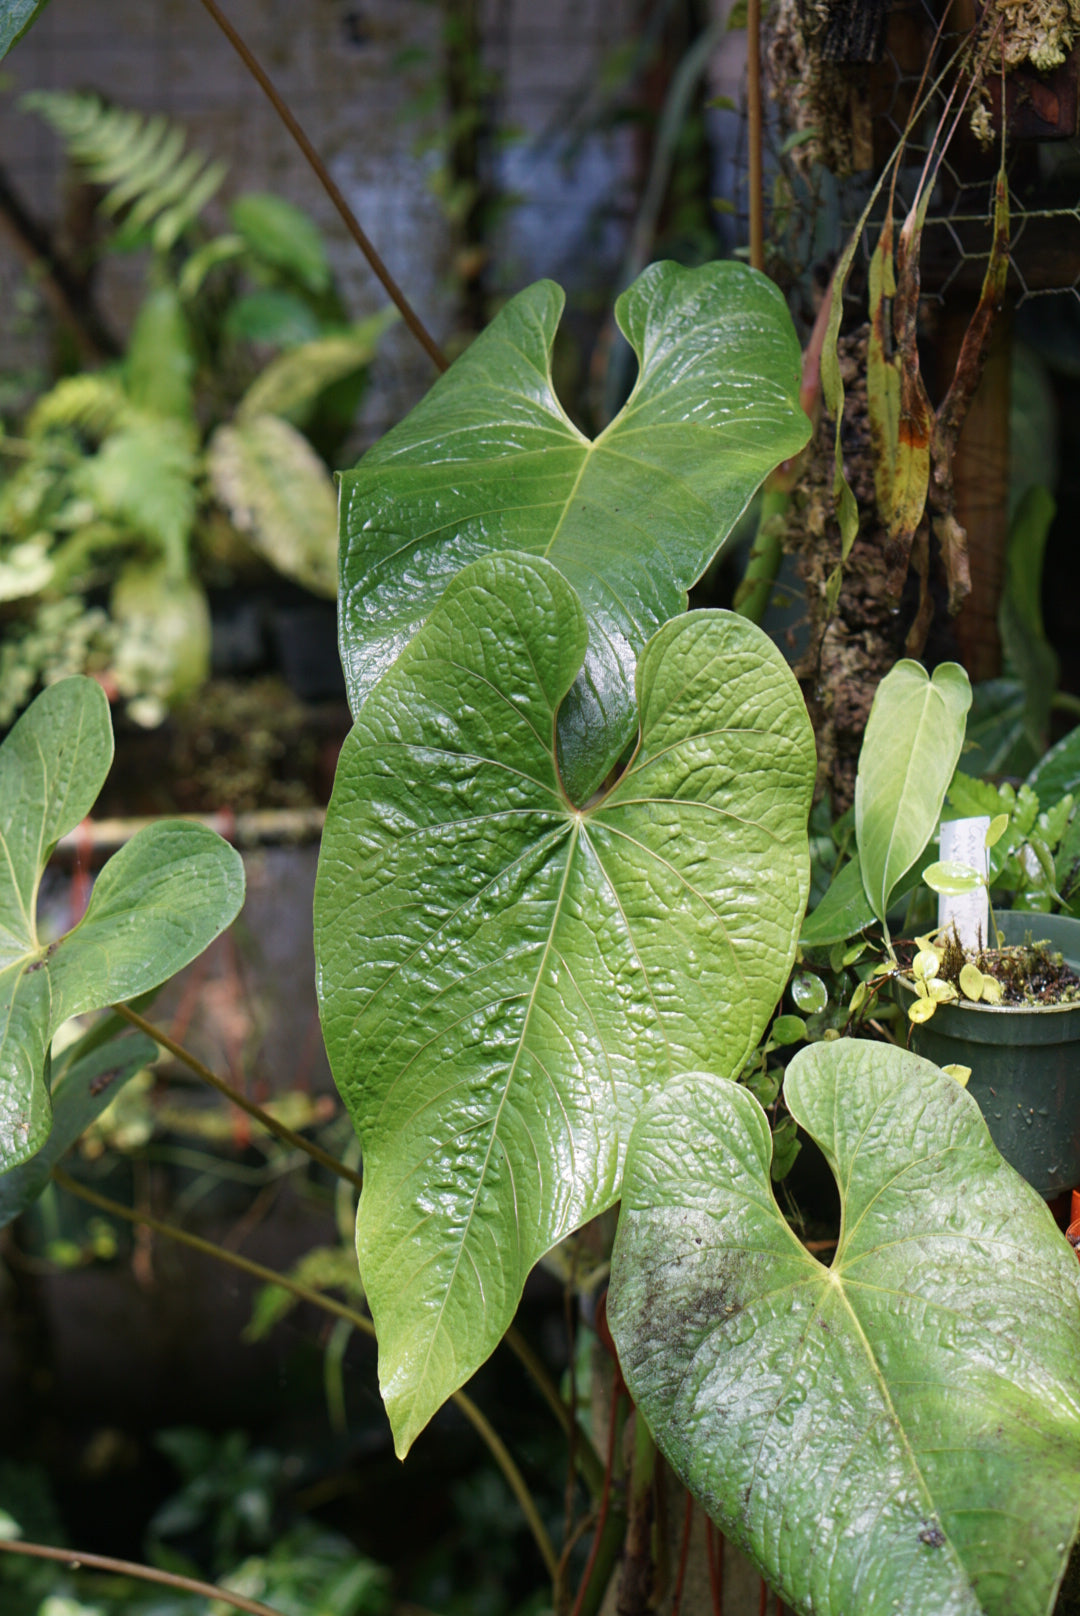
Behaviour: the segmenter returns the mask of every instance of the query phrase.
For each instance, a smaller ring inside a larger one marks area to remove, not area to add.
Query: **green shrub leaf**
[[[249,192],[239,197],[230,206],[230,217],[233,227],[256,258],[269,267],[284,273],[312,294],[318,295],[327,291],[331,282],[331,271],[322,234],[309,215],[293,204],[274,194]]]
[[[197,824],[161,820],[137,833],[100,871],[84,918],[66,935],[48,945],[39,937],[36,921],[37,892],[42,873],[58,838],[74,829],[92,808],[112,760],[112,735],[107,700],[98,683],[75,676],[47,688],[17,721],[0,747],[0,1170],[16,1166],[41,1148],[49,1134],[51,1107],[44,1076],[46,1054],[55,1031],[68,1017],[136,996],[157,986],[197,956],[234,919],[243,898],[243,869],[238,854],[214,833]]]
[[[383,332],[397,317],[396,309],[391,308],[347,331],[293,346],[268,364],[252,384],[238,408],[238,419],[250,418],[263,414],[282,416],[298,426],[305,425],[319,397],[327,388],[370,365]]]
[[[625,407],[594,441],[587,440],[568,419],[552,388],[551,355],[564,298],[553,282],[541,281],[514,297],[414,410],[342,478],[341,649],[354,713],[459,569],[480,556],[509,549],[542,555],[557,565],[579,594],[590,624],[586,665],[559,717],[563,776],[573,802],[585,802],[633,736],[633,672],[637,655],[658,626],[686,608],[686,593],[719,549],[765,474],[805,443],[809,426],[798,404],[800,354],[783,298],[765,277],[730,261],[687,270],[671,263],[654,263],[618,300],[615,317],[639,358],[639,377]]]
[[[586,811],[575,810],[562,791],[555,755],[555,717],[586,652],[586,617],[564,576],[547,562],[505,553],[466,568],[365,703],[343,750],[324,835],[316,891],[316,955],[323,1027],[333,1072],[364,1146],[364,1184],[356,1227],[361,1275],[379,1336],[381,1388],[402,1454],[438,1407],[486,1358],[511,1322],[529,1269],[559,1239],[617,1198],[628,1129],[643,1100],[691,1063],[738,1071],[768,1023],[789,970],[809,882],[807,822],[815,766],[812,736],[799,690],[780,653],[759,629],[729,612],[698,612],[669,623],[644,648],[637,671],[640,746],[614,789]]]
[[[831,1269],[804,1250],[776,1205],[769,1183],[771,1148],[767,1118],[750,1095],[732,1083],[691,1074],[653,1101],[638,1121],[628,1151],[608,1313],[628,1388],[670,1464],[724,1530],[757,1564],[792,1610],[832,1616],[894,1616],[898,1610],[962,1616],[1048,1616],[1080,1517],[1080,1268],[1039,1197],[998,1155],[977,1106],[956,1080],[912,1054],[877,1043],[843,1039],[802,1050],[786,1069],[785,1096],[793,1116],[825,1153],[842,1194],[843,1232]]]
[[[971,703],[971,688],[964,670],[954,663],[941,664],[930,678],[920,664],[904,658],[884,677],[876,692],[861,750],[856,783],[855,808],[856,837],[866,894],[877,918],[884,923],[892,892],[923,851],[937,825],[941,808],[963,744],[965,719]]]

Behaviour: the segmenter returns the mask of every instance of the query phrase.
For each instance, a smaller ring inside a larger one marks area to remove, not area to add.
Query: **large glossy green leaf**
[[[17,721],[0,748],[0,1170],[17,1165],[41,1148],[49,1134],[51,1108],[43,1070],[53,1033],[68,1017],[133,997],[160,984],[194,958],[234,919],[243,899],[243,869],[238,853],[212,832],[197,824],[163,820],[142,830],[109,861],[98,876],[84,918],[62,938],[47,944],[37,934],[36,910],[39,881],[56,841],[80,822],[91,809],[112,761],[112,736],[107,701],[99,684],[76,676],[47,688]]]
[[[4,57],[10,49],[29,29],[45,8],[49,0],[0,0],[0,60]]]
[[[876,917],[884,922],[893,889],[923,851],[936,828],[947,788],[957,764],[964,738],[965,720],[971,701],[971,689],[966,673],[957,663],[941,663],[931,679],[919,663],[906,658],[897,663],[880,684],[875,695],[859,759],[855,799],[856,836],[866,894]]]
[[[51,1094],[53,1125],[45,1145],[31,1159],[0,1175],[0,1229],[31,1206],[46,1187],[53,1167],[89,1126],[102,1114],[120,1089],[133,1075],[156,1059],[159,1047],[145,1035],[128,1031],[104,1044],[94,1039],[93,1033],[65,1054],[58,1069],[54,1069]]]
[[[823,1149],[840,1189],[844,1223],[830,1269],[805,1250],[780,1214],[770,1186],[770,1127],[755,1099],[734,1084],[692,1074],[667,1090],[642,1114],[629,1146],[608,1313],[628,1387],[670,1463],[726,1532],[755,1560],[792,1610],[822,1616],[1048,1616],[1080,1516],[1080,1268],[1039,1197],[998,1155],[975,1103],[953,1079],[914,1055],[879,1043],[845,1040],[806,1048],[788,1066],[784,1094],[795,1117]]]
[[[575,810],[563,792],[555,760],[555,715],[584,657],[587,623],[574,591],[550,563],[504,553],[466,568],[365,704],[343,750],[325,830],[316,890],[316,947],[323,1028],[333,1071],[364,1145],[364,1184],[358,1216],[359,1267],[380,1338],[380,1381],[400,1453],[495,1346],[513,1317],[528,1270],[555,1241],[616,1199],[628,1129],[643,1100],[689,1064],[736,1070],[758,1040],[786,980],[809,885],[807,823],[815,748],[801,696],[781,654],[757,628],[729,612],[694,613],[666,625],[643,650],[636,677],[642,736],[632,762],[612,791],[586,812]]]
[[[572,800],[584,803],[634,734],[632,692],[636,657],[651,633],[686,606],[686,590],[703,572],[768,471],[803,446],[810,428],[798,404],[801,353],[782,296],[765,277],[729,261],[687,270],[672,263],[654,263],[618,300],[615,317],[639,357],[639,377],[623,410],[593,442],[584,437],[567,417],[552,388],[551,353],[565,297],[555,284],[543,280],[514,297],[418,406],[341,479],[341,653],[354,712],[458,570],[481,555],[512,549],[544,556],[557,565],[579,594],[590,623],[587,662],[559,718],[563,774]]]

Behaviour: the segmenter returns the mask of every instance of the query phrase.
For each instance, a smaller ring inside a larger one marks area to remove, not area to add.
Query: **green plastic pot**
[[[972,1068],[967,1091],[976,1099],[999,1151],[1047,1200],[1080,1185],[1080,1004],[1023,1008],[966,1003],[939,1007],[930,1022],[913,1027],[912,1049],[939,1066],[958,1064]],[[1034,941],[1046,940],[1080,974],[1080,920],[1066,917],[1007,911],[996,917],[1006,944],[1022,944],[1029,934]]]

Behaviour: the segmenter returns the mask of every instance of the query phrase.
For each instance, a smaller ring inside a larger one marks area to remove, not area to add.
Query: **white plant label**
[[[961,944],[966,950],[987,946],[989,931],[988,893],[984,886],[975,891],[962,894],[939,894],[938,911],[939,928],[949,928],[954,924]],[[987,877],[989,869],[989,851],[985,843],[991,821],[989,816],[977,816],[943,823],[941,827],[940,856],[942,862],[957,862],[971,866]]]

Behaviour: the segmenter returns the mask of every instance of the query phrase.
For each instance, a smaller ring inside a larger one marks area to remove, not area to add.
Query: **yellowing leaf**
[[[916,955],[912,963],[912,969],[914,976],[918,979],[929,980],[937,975],[940,965],[940,957],[935,949],[921,949]]]
[[[982,998],[984,978],[980,970],[973,963],[966,963],[961,969],[959,980],[961,990],[967,998],[977,1002]]]
[[[992,1005],[1000,1005],[1003,997],[1003,991],[1000,983],[993,977],[984,973],[982,977],[982,996],[984,1001]]]
[[[949,1064],[940,1068],[943,1072],[951,1077],[962,1087],[966,1087],[971,1076],[972,1068],[961,1064]]]
[[[930,1020],[936,1011],[936,1002],[929,998],[917,998],[910,1006],[908,1010],[908,1017],[911,1022],[921,1024]]]

